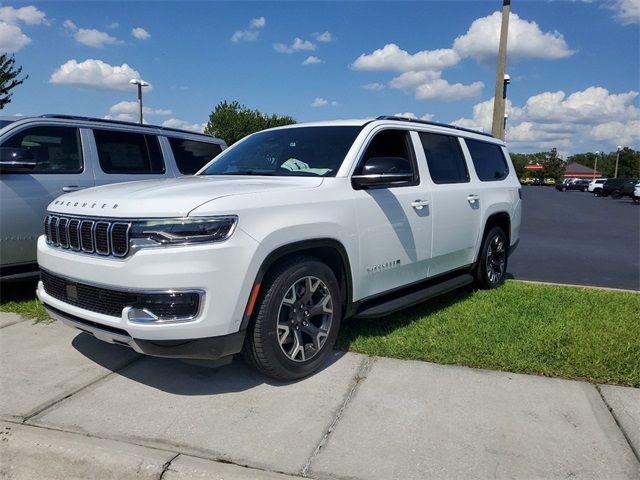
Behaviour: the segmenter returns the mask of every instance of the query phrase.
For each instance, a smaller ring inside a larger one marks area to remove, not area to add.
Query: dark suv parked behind
[[[603,184],[601,196],[608,196],[610,195],[615,198],[620,198],[624,189],[626,184],[634,185],[639,180],[635,179],[614,178],[608,180]],[[630,192],[633,192],[633,187],[631,187]]]

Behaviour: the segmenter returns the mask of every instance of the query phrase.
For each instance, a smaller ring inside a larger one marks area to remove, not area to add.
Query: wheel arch
[[[243,330],[247,328],[254,310],[253,305],[256,301],[260,291],[262,282],[268,273],[282,261],[294,254],[302,254],[314,257],[328,265],[336,275],[341,291],[345,316],[349,315],[349,309],[352,304],[353,286],[353,281],[350,263],[346,248],[340,241],[330,238],[319,238],[299,241],[278,247],[266,256],[259,268],[252,286],[251,294],[247,301],[243,316],[241,328]]]
[[[505,211],[500,211],[491,214],[486,220],[480,244],[481,245],[489,229],[495,226],[502,228],[505,233],[507,237],[508,243],[510,246],[511,238],[511,217],[509,213]]]

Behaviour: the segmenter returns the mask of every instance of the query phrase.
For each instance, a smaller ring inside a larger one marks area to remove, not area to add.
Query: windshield
[[[348,151],[362,127],[358,126],[335,126],[333,127],[297,127],[261,132],[253,135],[234,147],[221,153],[209,167],[201,175],[262,175],[285,176],[335,176]]]
[[[14,120],[8,120],[0,119],[0,128],[2,128],[12,123],[13,123]]]

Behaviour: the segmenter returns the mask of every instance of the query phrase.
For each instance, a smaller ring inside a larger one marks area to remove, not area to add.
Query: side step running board
[[[475,280],[471,274],[466,273],[460,275],[412,292],[400,296],[380,303],[365,307],[354,316],[358,318],[371,318],[383,316],[414,305],[472,283]]]

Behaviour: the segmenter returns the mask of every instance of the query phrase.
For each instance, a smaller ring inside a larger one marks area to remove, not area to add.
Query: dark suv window
[[[222,150],[221,146],[214,143],[202,142],[180,138],[170,137],[169,140],[174,157],[179,171],[185,175],[193,175],[208,163],[212,159],[216,157]]]
[[[363,169],[369,159],[375,157],[386,157],[404,160],[400,161],[389,162],[394,170],[387,173],[409,173],[413,174],[417,183],[417,178],[414,157],[409,130],[391,130],[385,130],[376,134],[368,146],[354,174],[359,175],[366,173]]]
[[[419,136],[421,140],[432,180],[437,184],[466,183],[470,181],[470,179],[465,160],[457,137],[446,135],[423,132],[419,132]]]
[[[79,129],[70,127],[39,126],[25,129],[5,141],[0,147],[0,154],[3,158],[9,154],[19,154],[23,160],[37,163],[34,168],[25,169],[24,173],[78,173],[83,170],[82,153]]]
[[[470,139],[465,139],[466,144],[470,152],[475,169],[478,176],[481,181],[493,181],[502,180],[507,177],[509,170],[502,149],[499,145],[489,143]]]
[[[164,173],[165,169],[157,136],[151,135],[109,130],[102,130],[94,129],[94,135],[98,151],[100,166],[105,173],[112,174],[159,174]]]

